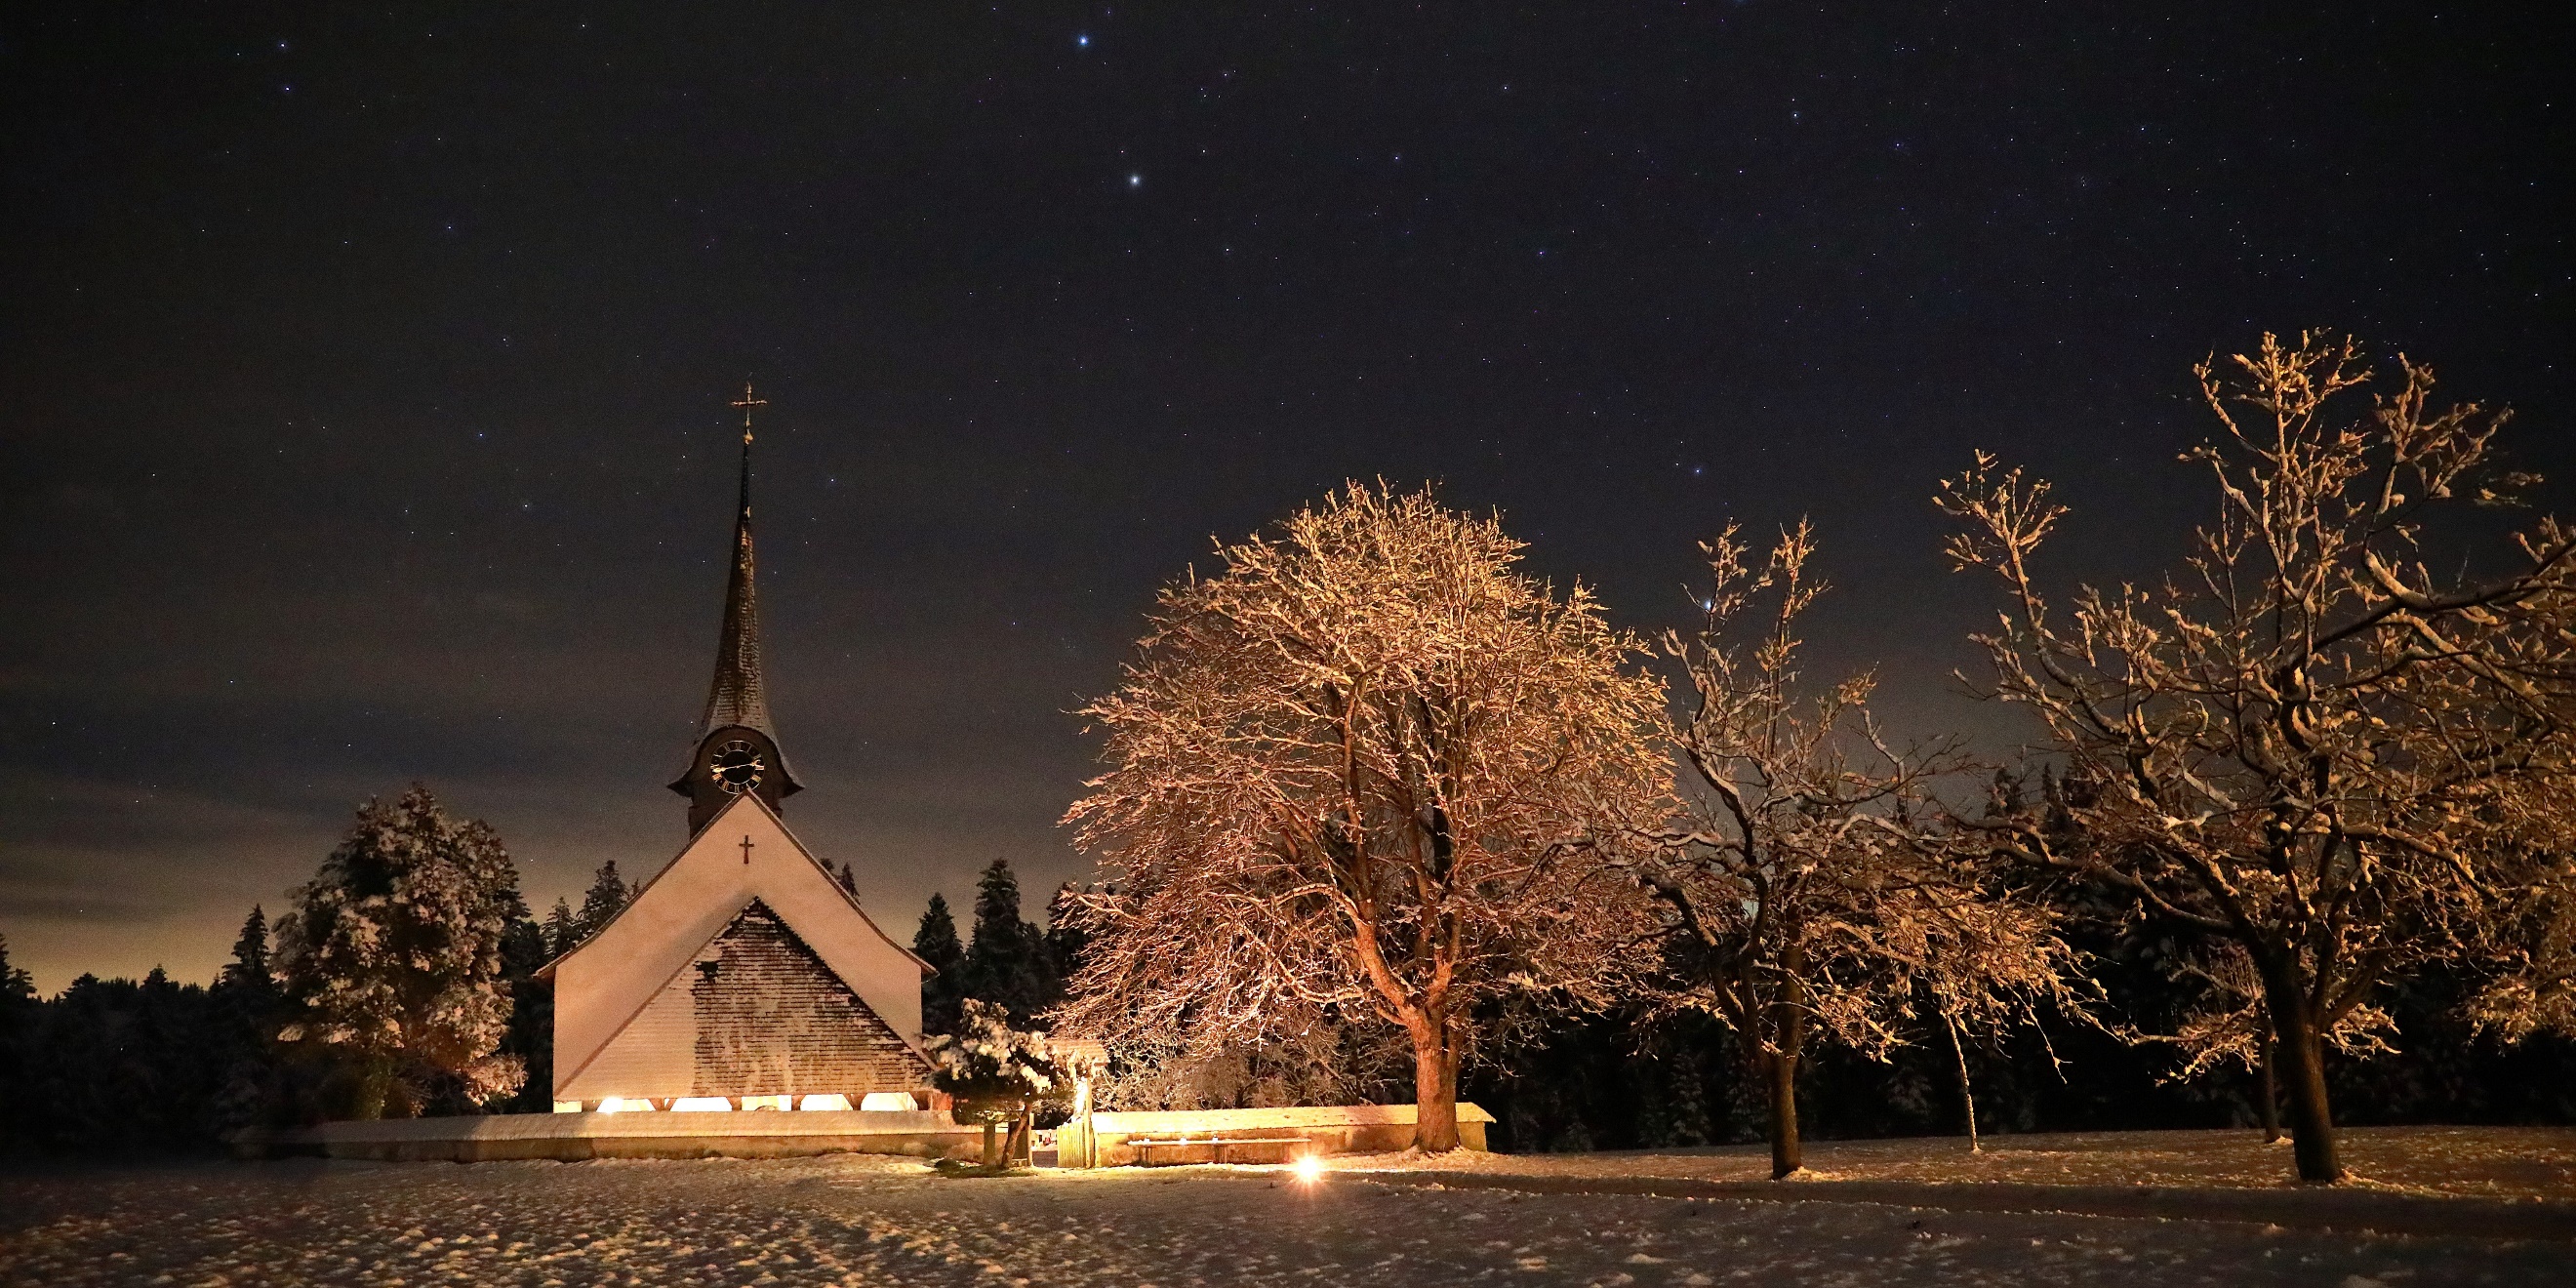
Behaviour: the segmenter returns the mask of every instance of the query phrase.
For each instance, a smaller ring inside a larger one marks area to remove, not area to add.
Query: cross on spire
[[[743,440],[747,447],[753,440],[752,417],[754,408],[766,406],[766,400],[759,399],[754,395],[752,383],[747,379],[742,398],[733,402],[732,406],[742,408],[744,413]]]

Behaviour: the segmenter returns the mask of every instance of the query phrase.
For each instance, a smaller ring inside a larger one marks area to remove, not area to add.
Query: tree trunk
[[[1803,1166],[1795,1097],[1796,1058],[1781,1051],[1768,1054],[1765,1060],[1769,1090],[1770,1128],[1773,1180],[1782,1179],[1800,1170]]]
[[[1801,1169],[1802,1159],[1795,1094],[1795,1080],[1802,1047],[1805,1017],[1799,974],[1803,967],[1803,953],[1794,941],[1780,956],[1780,988],[1769,1009],[1774,1048],[1768,1055],[1770,1126],[1774,1180],[1785,1178]]]
[[[1965,1115],[1967,1133],[1972,1153],[1981,1152],[1978,1134],[1972,1083],[1964,1055],[1964,1049],[1955,1021],[1948,1011],[1944,1009],[1942,1016],[1953,1046],[1960,1089]]]
[[[369,1055],[361,1058],[352,1099],[352,1117],[365,1122],[385,1118],[388,1104],[392,1097],[394,1065],[391,1058],[383,1055]]]
[[[2280,1137],[2280,1126],[2276,1065],[2276,1040],[2268,1029],[2259,1038],[2258,1116],[2266,1144],[2278,1143]]]
[[[1444,1022],[1429,1019],[1416,1025],[1413,1034],[1416,1060],[1417,1112],[1416,1148],[1424,1153],[1448,1152],[1460,1148],[1456,1106],[1457,1053],[1455,1043]]]
[[[988,1170],[995,1170],[998,1159],[998,1148],[996,1134],[996,1125],[988,1116],[982,1125],[982,1166]]]
[[[2331,1183],[2343,1180],[2322,1067],[2321,1035],[2317,1031],[2305,991],[2294,962],[2280,957],[2266,962],[2257,956],[2265,982],[2266,1000],[2277,1034],[2276,1052],[2288,1085],[2297,1173],[2303,1182]]]

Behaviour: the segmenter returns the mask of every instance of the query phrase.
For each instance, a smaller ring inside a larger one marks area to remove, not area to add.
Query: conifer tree
[[[1074,915],[1081,893],[1071,882],[1061,884],[1049,902],[1047,928],[1042,936],[1049,988],[1042,1004],[1049,1009],[1062,999],[1065,986],[1078,970],[1089,938]]]
[[[925,1035],[954,1033],[962,997],[962,962],[965,955],[949,908],[941,894],[933,893],[913,941],[913,952],[937,972],[922,981],[922,1022]]]
[[[219,1131],[252,1124],[266,1115],[278,1092],[274,1039],[280,1022],[282,996],[272,972],[269,928],[263,908],[255,905],[234,944],[232,959],[223,966],[209,991],[213,1047],[205,1053],[208,1064],[222,1072],[212,1108],[213,1126]]]
[[[548,934],[522,910],[513,918],[502,942],[503,977],[511,996],[511,1012],[500,1052],[518,1058],[526,1069],[526,1081],[505,1107],[514,1112],[545,1112],[551,1108],[553,995],[551,983],[535,978],[535,972],[553,955]]]
[[[849,863],[845,862],[840,866],[836,875],[836,879],[843,889],[854,893],[856,888],[854,871]]]
[[[9,963],[6,936],[0,934],[0,1014],[7,1009],[36,1001],[36,994],[31,974],[22,968],[15,967]]]
[[[550,956],[559,956],[568,951],[578,943],[581,937],[579,921],[565,898],[559,896],[544,923],[544,935]]]
[[[633,891],[621,879],[615,860],[606,861],[595,871],[593,883],[587,891],[578,915],[579,931],[575,941],[595,934],[620,912],[632,897]]]
[[[1028,1028],[1047,1002],[1051,991],[1043,941],[1037,929],[1020,919],[1020,889],[1006,859],[995,859],[979,878],[972,940],[964,961],[965,995],[1007,1009],[1014,1026]]]
[[[269,931],[262,906],[256,905],[245,921],[233,949],[233,957],[219,972],[216,987],[220,989],[274,991],[274,982],[270,972]]]
[[[6,938],[0,934],[0,1155],[15,1153],[31,1134],[21,1129],[21,1121],[31,1121],[28,1070],[30,1039],[41,1012],[30,973],[9,963]]]

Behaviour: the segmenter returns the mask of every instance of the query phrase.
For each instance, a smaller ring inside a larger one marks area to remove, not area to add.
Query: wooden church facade
[[[787,769],[768,710],[760,657],[750,504],[750,408],[759,405],[745,390],[744,448],[733,565],[726,592],[715,677],[690,768],[670,787],[689,799],[690,840],[606,925],[539,972],[554,985],[554,1099],[558,1111],[625,1109],[855,1108],[907,1096],[901,1107],[927,1107],[929,1067],[920,1049],[920,986],[929,967],[886,934],[782,822],[782,801],[801,787]]]

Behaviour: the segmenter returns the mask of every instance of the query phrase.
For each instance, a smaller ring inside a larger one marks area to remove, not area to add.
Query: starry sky
[[[743,380],[767,397],[756,484],[770,685],[782,741],[807,786],[786,817],[901,938],[934,888],[959,901],[982,864],[1007,856],[1037,892],[1088,870],[1054,826],[1095,751],[1070,709],[1111,686],[1159,583],[1348,478],[1435,483],[1454,505],[1500,511],[1542,574],[1594,584],[1624,625],[1678,623],[1699,537],[1815,516],[1836,593],[1818,613],[1818,669],[1879,665],[1892,719],[2009,744],[2015,727],[1949,682],[1987,599],[1940,561],[1933,485],[1982,447],[2050,474],[2077,511],[2053,565],[2062,577],[2139,575],[2167,563],[2199,501],[2174,453],[2204,433],[2189,367],[2275,330],[2329,325],[2437,363],[2450,391],[2518,407],[2517,460],[2570,478],[2569,39],[2534,6],[1698,3],[1249,7],[1181,5],[44,5],[0,17],[0,931],[48,993],[83,971],[209,978],[244,914],[311,874],[361,799],[419,780],[501,830],[540,909],[606,859],[650,873],[682,843],[684,802],[664,789],[691,750],[715,649]]]

